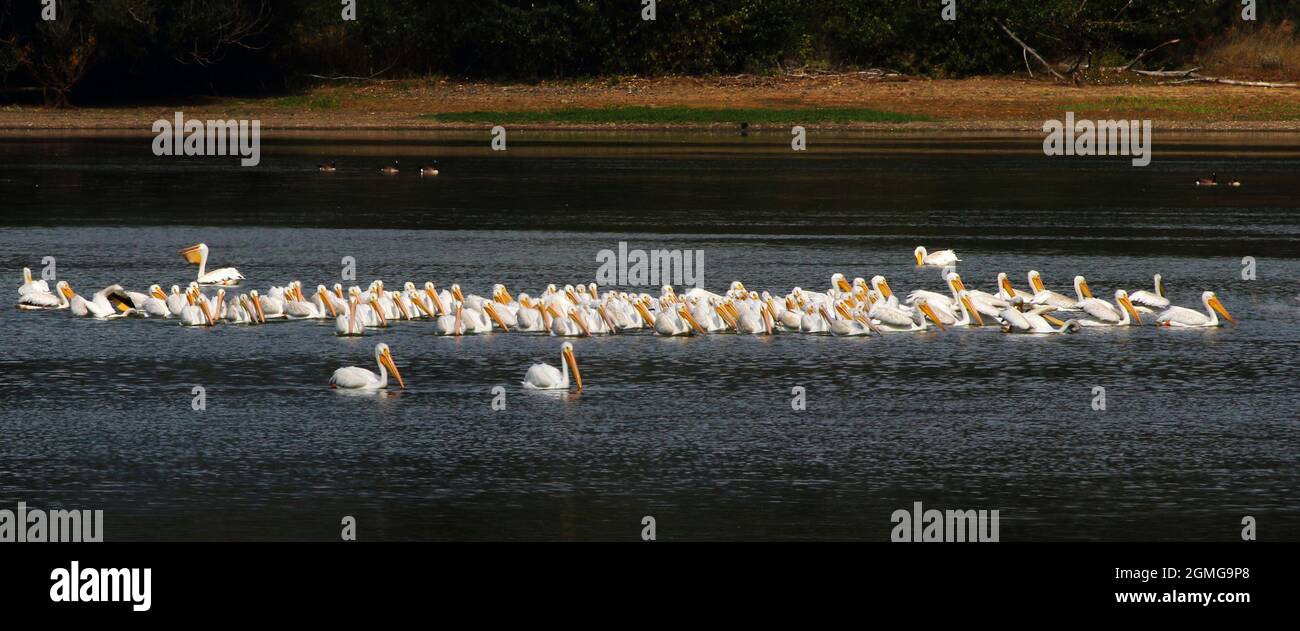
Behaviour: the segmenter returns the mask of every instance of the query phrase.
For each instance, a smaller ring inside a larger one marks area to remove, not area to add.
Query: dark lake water
[[[457,283],[478,295],[501,281],[517,292],[595,280],[598,250],[629,247],[701,249],[706,287],[719,292],[735,279],[756,290],[825,289],[832,274],[887,277],[896,291],[941,288],[938,270],[913,266],[912,247],[956,248],[966,285],[990,290],[1001,270],[1021,289],[1031,268],[1064,294],[1074,274],[1084,274],[1099,297],[1148,287],[1159,271],[1175,304],[1199,308],[1201,291],[1215,290],[1241,326],[1208,330],[1088,330],[1073,336],[1008,336],[993,328],[856,339],[793,334],[667,339],[644,333],[574,340],[586,387],[581,396],[541,396],[518,387],[528,364],[557,359],[558,338],[512,333],[439,339],[428,322],[401,323],[358,339],[335,338],[332,323],[289,322],[192,330],[164,320],[88,321],[60,313],[0,312],[0,507],[103,508],[107,540],[337,540],[342,515],[354,515],[361,539],[638,539],[643,515],[656,517],[659,539],[889,539],[891,512],[922,501],[928,509],[1000,509],[1002,540],[1238,540],[1243,515],[1256,517],[1261,539],[1300,539],[1300,135],[1156,136],[1152,166],[1133,169],[1125,159],[1045,158],[1037,135],[812,135],[807,154],[791,153],[784,135],[512,133],[507,152],[490,152],[487,134],[413,132],[359,136],[285,134],[264,141],[261,167],[240,169],[233,158],[164,158],[151,155],[148,135],[42,136],[10,133],[0,138],[0,260],[12,306],[22,270],[55,256],[59,276],[87,295],[115,281],[136,290],[194,279],[177,249],[204,240],[216,266],[236,265],[247,278],[242,292],[301,279],[309,288],[339,281],[341,257],[356,257],[358,281]],[[335,367],[369,364],[376,341],[390,344],[409,389],[384,398],[340,396],[326,386]],[[1211,172],[1244,181],[1242,188],[1197,189],[1191,182]],[[434,157],[443,175],[421,180],[412,170]],[[390,179],[374,171],[395,158],[408,171]],[[207,389],[206,411],[191,410],[194,385]],[[790,408],[795,386],[806,388],[807,411]],[[1106,387],[1107,410],[1093,411],[1093,387]],[[1255,257],[1257,279],[1242,280],[1242,257]],[[506,388],[507,409],[490,408],[495,385]],[[323,159],[338,159],[339,173],[314,172]]]

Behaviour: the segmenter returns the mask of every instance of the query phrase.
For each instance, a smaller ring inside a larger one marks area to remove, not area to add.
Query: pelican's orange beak
[[[1215,297],[1210,298],[1209,303],[1212,308],[1223,317],[1236,326],[1236,320],[1227,312],[1225,308],[1215,295]]]
[[[837,284],[840,290],[847,293],[851,293],[852,289],[851,285],[842,277],[838,279]]]
[[[591,332],[586,324],[578,314],[576,310],[569,310],[569,316],[580,328],[583,332],[585,336],[591,336]]]
[[[464,302],[464,297],[459,285],[452,286],[452,294],[455,299],[460,302]]]
[[[155,288],[151,291],[151,295],[155,298],[166,301],[167,295],[161,288]]]
[[[328,291],[322,286],[318,291],[318,295],[321,301],[328,311],[331,317],[337,317],[337,313],[329,297]]]
[[[201,253],[199,244],[183,249],[179,252],[185,259],[189,263],[197,265],[201,263]]]
[[[1039,275],[1035,275],[1031,280],[1031,284],[1036,292],[1041,292],[1045,291],[1045,285]]]
[[[984,324],[981,314],[974,308],[968,296],[963,296],[961,299],[963,304],[977,325],[982,327]]]
[[[944,326],[930,306],[927,302],[922,301],[917,304],[918,308],[922,311],[924,315],[928,317],[941,331],[946,330]]]
[[[1011,284],[1009,278],[1004,277],[1002,280],[1002,287],[1004,291],[1008,297],[1014,297],[1017,295],[1015,290]]]
[[[574,354],[570,346],[563,349],[564,358],[569,367],[570,372],[573,374],[577,388],[577,392],[583,391],[583,383],[580,371]]]
[[[698,323],[690,312],[684,305],[679,308],[679,315],[685,319],[691,326],[694,329],[699,333],[703,334],[705,331],[702,326]]]
[[[509,328],[499,316],[493,303],[488,302],[484,304],[484,310],[491,319],[501,328],[503,332],[509,332]]]
[[[887,282],[888,281],[882,280],[880,283],[880,292],[883,298],[887,299],[892,296],[892,291]]]
[[[437,293],[434,288],[430,287],[425,290],[427,295],[429,296],[435,307],[436,313],[441,314],[445,312],[443,305]]]
[[[1085,298],[1092,298],[1093,295],[1086,281],[1087,280],[1081,280],[1079,284],[1080,286],[1080,290]]]
[[[641,316],[647,325],[653,327],[654,325],[654,321],[644,304],[638,302],[634,303],[634,307]]]
[[[386,350],[381,357],[381,361],[383,361],[385,366],[394,376],[398,382],[401,389],[405,389],[404,381],[398,369],[395,364],[390,351]]]
[[[1127,296],[1118,298],[1121,305],[1129,314],[1134,321],[1138,324],[1142,324],[1141,317]]]

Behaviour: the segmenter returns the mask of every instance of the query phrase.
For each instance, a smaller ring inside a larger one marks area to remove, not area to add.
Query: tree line
[[[294,90],[324,79],[444,75],[480,79],[542,79],[626,75],[765,73],[792,68],[888,68],[902,73],[949,77],[1017,71],[1030,63],[998,23],[1004,24],[1045,58],[1082,64],[1124,60],[1173,37],[1184,43],[1163,49],[1146,61],[1178,63],[1195,54],[1197,45],[1231,29],[1244,28],[1242,0],[653,0],[589,0],[354,0],[354,20],[345,19],[348,0],[0,0],[0,90],[9,98],[38,93],[47,105],[107,103],[179,96],[267,94]],[[1259,1],[1257,21],[1294,20],[1300,9],[1296,0]]]

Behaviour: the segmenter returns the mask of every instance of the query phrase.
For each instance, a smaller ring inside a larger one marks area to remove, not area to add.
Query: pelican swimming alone
[[[1183,328],[1204,327],[1215,327],[1222,326],[1218,318],[1220,314],[1227,320],[1235,325],[1236,321],[1226,310],[1213,291],[1207,291],[1202,294],[1202,302],[1205,308],[1205,314],[1192,309],[1176,306],[1172,306],[1160,313],[1157,319],[1158,325]]]
[[[559,389],[568,390],[570,383],[570,371],[577,387],[577,392],[581,392],[583,388],[583,383],[580,371],[573,350],[573,344],[565,341],[561,346],[561,368],[559,369],[544,363],[533,364],[527,371],[522,384],[526,389],[549,390]]]
[[[361,367],[351,366],[337,369],[333,374],[330,380],[330,388],[349,390],[374,391],[385,389],[388,384],[388,374],[390,370],[398,382],[401,389],[405,388],[403,379],[393,360],[391,352],[387,344],[380,343],[375,346],[375,359],[379,369],[378,373]]]
[[[941,250],[931,253],[923,246],[917,246],[914,251],[914,255],[917,265],[946,266],[960,261],[955,252],[950,249]]]
[[[222,268],[210,271],[206,270],[209,249],[205,243],[200,243],[179,251],[188,262],[199,266],[197,281],[200,285],[221,285],[230,286],[237,285],[245,277],[232,267]]]

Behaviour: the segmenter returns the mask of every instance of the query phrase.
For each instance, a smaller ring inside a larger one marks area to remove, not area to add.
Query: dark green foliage
[[[1178,62],[1216,35],[1241,24],[1238,0],[956,0],[957,20],[941,21],[942,0],[657,0],[655,21],[641,20],[642,0],[357,0],[357,21],[344,22],[337,0],[60,0],[57,25],[40,21],[41,0],[0,0],[0,86],[35,86],[63,97],[94,101],[184,95],[265,93],[297,88],[323,76],[399,77],[435,74],[479,78],[541,79],[621,74],[719,74],[772,71],[782,67],[881,67],[917,74],[952,76],[1013,71],[1024,68],[1020,50],[995,24],[999,19],[1051,60],[1124,59],[1170,38],[1184,38],[1184,44],[1161,50],[1151,62]],[[1299,0],[1260,1],[1260,22],[1297,18]]]

